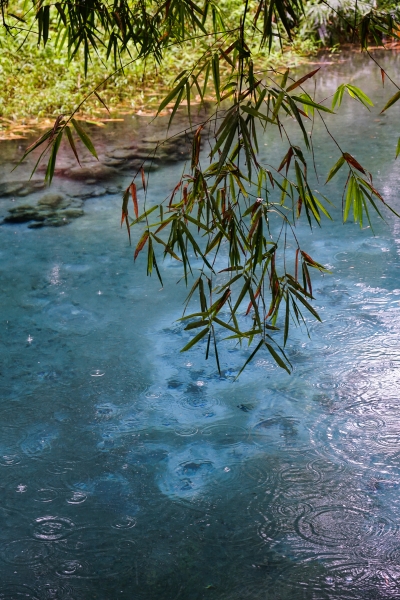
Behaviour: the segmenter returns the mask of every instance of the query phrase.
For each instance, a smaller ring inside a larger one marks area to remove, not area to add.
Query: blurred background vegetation
[[[8,129],[10,122],[23,124],[54,117],[62,113],[69,113],[81,101],[85,94],[115,70],[115,62],[120,66],[130,61],[129,50],[120,60],[113,57],[107,57],[107,49],[99,44],[97,54],[92,51],[86,78],[82,48],[71,61],[66,46],[57,34],[56,20],[50,27],[51,34],[46,45],[37,45],[35,14],[30,3],[23,0],[9,3],[8,13],[11,17],[12,28],[7,31],[3,26],[0,31],[0,129]],[[352,43],[352,27],[356,14],[361,15],[369,11],[372,4],[361,0],[310,0],[305,3],[305,12],[292,42],[286,46],[279,38],[269,54],[268,49],[258,50],[259,40],[253,38],[258,66],[263,69],[269,66],[292,66],[308,60],[322,50],[334,53],[340,52],[343,45]],[[153,60],[133,62],[109,80],[102,89],[101,96],[112,111],[124,110],[151,111],[159,102],[166,88],[184,68],[191,64],[202,52],[202,44],[197,41],[174,46],[167,50],[161,67]],[[237,23],[237,16],[243,8],[243,0],[220,0],[218,7],[233,23]],[[85,104],[85,116],[105,115],[105,109],[95,96]],[[372,5],[375,7],[397,11],[397,3],[387,1]],[[252,0],[254,11],[259,3]],[[135,57],[135,49],[131,48],[131,56]]]

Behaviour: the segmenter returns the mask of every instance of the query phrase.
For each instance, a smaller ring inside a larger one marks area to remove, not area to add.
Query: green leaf
[[[187,344],[180,351],[180,352],[184,352],[188,350],[200,341],[209,331],[210,329],[208,325],[205,329],[204,329],[199,333]]]
[[[222,101],[221,100],[220,91],[220,82],[219,61],[219,57],[217,53],[213,54],[212,66],[213,80],[216,97],[218,102]]]
[[[288,372],[289,375],[291,372],[287,365],[282,359],[279,355],[269,343],[265,342],[265,345],[275,361],[280,367]]]
[[[98,159],[98,157],[95,149],[89,137],[83,129],[73,117],[71,121],[77,133],[81,140],[94,157]]]
[[[239,330],[235,328],[228,324],[229,323],[224,322],[217,317],[214,316],[213,319],[214,322],[227,329],[234,332],[235,333],[240,334]]]
[[[301,294],[291,287],[290,289],[292,294],[294,294],[296,297],[307,309],[319,322],[321,322],[321,318],[320,317],[313,307],[309,304]]]
[[[208,326],[209,325],[209,321],[205,320],[201,320],[189,324],[185,327],[185,331],[187,330],[191,330],[200,327]]]
[[[140,222],[144,219],[146,218],[154,211],[158,208],[159,208],[159,205],[155,205],[143,213],[138,218],[133,221],[132,221],[130,225],[132,226]]]
[[[53,143],[46,172],[45,179],[50,184],[53,178],[56,163],[56,159],[59,147],[62,139],[63,131],[60,131]]]
[[[276,124],[276,122],[271,119],[254,108],[250,106],[241,105],[241,110],[259,119],[264,120],[270,123]]]
[[[332,104],[332,111],[337,105],[339,109],[342,102],[343,97],[345,88],[345,84],[341,84],[337,89],[333,97]]]
[[[348,92],[350,96],[357,99],[365,106],[369,109],[369,106],[374,106],[373,103],[367,95],[359,88],[355,86],[348,84],[346,86]]]
[[[328,175],[327,179],[325,183],[328,183],[333,177],[340,169],[343,165],[346,162],[344,156],[343,158],[343,154],[331,169]]]
[[[354,196],[354,189],[356,185],[356,182],[354,176],[352,175],[349,180],[345,199],[344,213],[343,218],[344,222],[348,221],[347,220],[350,209]]]
[[[380,114],[381,114],[394,104],[400,99],[400,90],[398,91],[397,91],[395,95],[391,97],[382,110]]]
[[[65,128],[65,129],[69,143],[74,154],[79,165],[80,165],[80,162],[78,154],[76,148],[75,143],[73,138],[72,133],[69,126],[67,124]]]
[[[186,84],[186,78],[181,80],[178,84],[164,99],[161,103],[158,109],[157,114],[159,114],[175,97],[178,93],[182,91]]]
[[[236,381],[245,368],[257,353],[263,345],[264,341],[262,338],[255,349],[244,363],[235,379]]]
[[[285,95],[285,92],[280,92],[276,100],[273,112],[273,114],[274,120],[277,116],[280,108]]]
[[[250,287],[251,283],[251,279],[247,278],[239,295],[235,305],[231,313],[235,313],[239,307]]]
[[[96,90],[95,89],[94,93],[97,98],[106,109],[109,114],[110,114],[110,111],[108,107],[100,96]]]
[[[319,110],[333,114],[334,114],[334,111],[322,105],[315,102],[308,98],[303,94],[300,98],[300,96],[291,96],[291,98],[295,101],[312,107]]]

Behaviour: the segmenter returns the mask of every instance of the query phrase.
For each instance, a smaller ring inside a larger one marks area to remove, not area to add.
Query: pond
[[[111,171],[95,175],[92,183],[82,183],[65,157],[49,197],[38,179],[27,185],[29,164],[4,177],[1,204],[2,217],[37,211],[30,219],[14,219],[0,226],[1,337],[0,470],[0,599],[70,599],[189,600],[202,599],[250,600],[389,599],[400,597],[400,223],[390,213],[386,223],[375,220],[374,231],[340,223],[340,211],[334,223],[312,231],[298,227],[306,251],[330,268],[333,274],[315,278],[315,304],[323,323],[309,322],[311,338],[305,330],[295,330],[287,347],[294,371],[288,376],[265,355],[258,356],[237,381],[233,379],[247,354],[230,344],[221,345],[221,377],[213,360],[205,361],[202,348],[178,352],[190,337],[178,323],[185,294],[179,267],[167,260],[162,267],[164,289],[155,278],[146,278],[144,260],[133,265],[133,251],[119,227],[121,196],[118,186],[126,183],[126,172],[110,184]],[[394,208],[400,209],[398,168],[395,162],[397,104],[388,117],[347,101],[330,125],[347,150],[376,175],[374,182]],[[318,83],[319,99],[329,96],[344,79],[361,87],[380,107],[394,92],[381,86],[380,71],[364,56],[324,64]],[[131,141],[156,134],[128,116],[105,131],[111,134],[98,141],[111,170],[136,153]],[[156,167],[150,178],[152,202],[165,198],[183,169],[178,154]],[[337,158],[335,147],[325,138],[315,149],[322,180]],[[0,149],[7,174],[21,151],[21,142],[6,142]],[[381,58],[395,78],[400,72],[399,57],[392,52]],[[340,207],[341,178],[328,189]],[[275,141],[267,138],[260,154],[275,153]],[[66,227],[40,226],[59,224],[60,218],[72,221]]]

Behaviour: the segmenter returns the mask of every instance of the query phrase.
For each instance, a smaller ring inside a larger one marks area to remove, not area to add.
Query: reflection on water
[[[0,452],[0,600],[31,599],[226,599],[333,600],[390,599],[400,597],[400,370],[400,343],[399,223],[377,224],[374,234],[337,222],[311,234],[299,226],[307,251],[332,268],[332,275],[316,280],[316,303],[324,324],[310,323],[311,340],[304,331],[296,331],[287,351],[295,369],[290,377],[261,355],[235,383],[234,378],[246,354],[228,344],[221,349],[222,378],[197,349],[178,353],[189,337],[176,322],[185,291],[175,285],[178,270],[167,260],[163,269],[164,289],[154,280],[144,280],[142,267],[133,268],[132,253],[118,229],[119,196],[108,195],[85,202],[85,216],[62,228],[29,229],[25,223],[1,227],[0,272],[2,303],[0,350],[1,357]],[[349,103],[335,129],[363,164],[381,171],[388,200],[398,206],[398,177],[390,165],[384,178],[377,159],[381,147],[395,148],[396,131],[385,128],[384,140],[375,121]],[[320,96],[328,96],[344,72],[379,101],[387,93],[379,89],[380,73],[360,62],[326,69]],[[173,187],[179,165],[152,174],[152,189]],[[320,146],[317,159],[324,174],[334,162],[332,147]],[[375,141],[353,150],[366,137]],[[340,190],[332,185],[331,194],[340,200]]]

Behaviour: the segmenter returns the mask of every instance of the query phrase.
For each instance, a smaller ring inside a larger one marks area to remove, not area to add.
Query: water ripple
[[[311,438],[316,448],[321,448],[323,452],[329,455],[334,454],[348,461],[366,468],[373,468],[371,475],[377,471],[387,472],[392,471],[400,474],[400,436],[398,428],[398,421],[400,417],[398,403],[393,401],[379,401],[366,404],[358,402],[343,412],[335,412],[323,417],[312,425]]]
[[[111,529],[93,528],[82,528],[66,538],[57,542],[58,548],[65,554],[65,558],[61,557],[56,568],[57,574],[61,577],[68,577],[82,579],[101,580],[105,577],[113,577],[128,573],[135,567],[135,556],[137,552],[134,541],[117,537],[113,534]]]
[[[52,541],[62,539],[74,532],[75,525],[71,520],[65,517],[51,516],[44,516],[36,519],[32,526],[32,533],[33,537],[39,540]]]
[[[206,436],[210,436],[213,445],[224,447],[230,446],[231,447],[239,445],[248,438],[248,433],[245,427],[244,427],[222,423],[211,425],[201,430],[202,435]]]
[[[39,594],[34,590],[27,586],[23,585],[18,585],[12,584],[6,585],[2,584],[0,588],[0,600],[39,600]]]
[[[22,538],[3,544],[0,548],[0,556],[5,562],[17,565],[26,565],[33,566],[37,564],[44,563],[49,560],[49,558],[53,552],[52,546],[29,538]]]
[[[336,548],[341,551],[345,548],[350,548],[361,545],[366,546],[370,543],[371,538],[381,537],[390,534],[396,534],[397,527],[388,519],[376,516],[364,510],[353,507],[339,506],[320,506],[300,516],[296,521],[295,526],[297,533],[305,540],[314,544]]]

